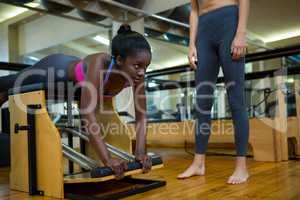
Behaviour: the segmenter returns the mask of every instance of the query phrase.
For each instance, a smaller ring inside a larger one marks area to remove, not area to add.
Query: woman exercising
[[[104,53],[99,53],[87,56],[82,60],[76,57],[62,54],[56,54],[48,56],[44,58],[34,65],[23,70],[17,74],[4,77],[0,77],[1,86],[0,87],[0,107],[7,98],[7,90],[16,86],[16,82],[22,80],[22,85],[38,83],[46,83],[51,79],[60,82],[72,81],[81,85],[80,113],[82,118],[87,122],[86,127],[88,131],[90,141],[97,154],[105,166],[111,167],[118,179],[122,177],[127,166],[124,161],[117,159],[111,157],[102,138],[99,136],[100,132],[99,127],[96,127],[97,122],[95,114],[96,109],[101,102],[103,98],[110,98],[120,92],[124,87],[133,86],[135,104],[136,126],[137,139],[135,157],[143,166],[143,171],[148,172],[152,167],[151,159],[147,154],[145,149],[146,141],[146,102],[144,84],[144,77],[147,67],[151,61],[151,47],[143,35],[131,30],[130,25],[122,25],[118,31],[118,34],[112,39],[112,46],[111,55]],[[96,102],[94,107],[92,102]]]
[[[192,9],[190,15],[190,41],[188,58],[191,66],[195,70],[196,88],[197,97],[196,102],[197,113],[196,114],[196,135],[195,133],[196,145],[195,154],[193,162],[187,170],[178,176],[178,178],[187,178],[196,175],[205,175],[205,154],[207,147],[211,126],[211,110],[213,103],[213,94],[215,85],[219,71],[219,67],[221,64],[224,76],[226,88],[234,126],[235,140],[237,155],[235,170],[228,180],[228,184],[238,184],[246,181],[249,176],[246,165],[246,158],[248,145],[249,129],[249,125],[244,96],[244,73],[245,61],[244,56],[246,53],[246,26],[248,18],[249,8],[249,0],[191,0]],[[198,62],[196,67],[196,59]]]

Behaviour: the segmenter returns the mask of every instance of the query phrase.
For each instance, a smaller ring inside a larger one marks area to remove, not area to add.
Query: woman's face
[[[134,83],[136,83],[135,84],[141,81],[144,81],[144,77],[146,72],[146,70],[149,65],[151,61],[151,55],[148,51],[144,50],[142,50],[138,52],[133,56],[129,56],[124,59],[119,58],[118,60],[117,58],[117,63],[120,67],[123,73],[124,72],[126,76],[125,78],[128,79],[132,79],[130,80],[126,80]]]

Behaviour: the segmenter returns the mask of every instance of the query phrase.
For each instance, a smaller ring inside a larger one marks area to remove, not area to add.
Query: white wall
[[[167,9],[173,8],[178,6],[183,5],[190,2],[190,0],[147,0],[143,8],[146,11],[152,13],[158,13],[162,11],[169,10]]]
[[[89,24],[75,21],[54,16],[47,15],[38,19],[20,26],[19,38],[20,42],[20,54],[22,55],[43,49],[60,44],[82,37],[87,35],[96,33],[105,29],[101,27]]]
[[[2,24],[0,24],[0,62],[8,62],[8,29],[6,25]],[[8,74],[6,71],[0,71],[0,76],[4,76]],[[2,130],[1,117],[1,109],[0,112],[0,130]],[[1,106],[0,107],[6,106],[8,105],[5,105]]]
[[[8,44],[8,26],[5,24],[0,24],[0,61],[3,62],[8,62],[9,58],[8,49],[9,51]]]
[[[0,23],[0,61],[4,62],[8,62],[9,60],[9,44],[8,37],[9,25],[16,23],[28,17],[32,16],[35,12],[29,11],[27,11],[17,16],[7,20]]]

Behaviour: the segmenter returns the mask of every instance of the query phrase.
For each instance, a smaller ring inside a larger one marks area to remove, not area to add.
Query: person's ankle
[[[199,167],[203,167],[205,164],[205,154],[195,154],[194,159],[192,164],[198,166]]]
[[[243,169],[247,170],[247,166],[246,157],[244,156],[237,156],[236,161],[236,169]]]

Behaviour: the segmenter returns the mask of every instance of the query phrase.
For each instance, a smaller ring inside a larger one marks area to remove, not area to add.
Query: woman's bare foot
[[[178,179],[183,179],[188,178],[194,176],[201,176],[205,174],[205,155],[203,154],[195,154],[195,156],[193,162],[189,167],[189,168],[182,173],[177,176]]]
[[[246,157],[237,157],[235,170],[234,172],[229,178],[227,182],[229,184],[240,184],[244,182],[246,182],[249,177],[249,174],[246,165]]]

